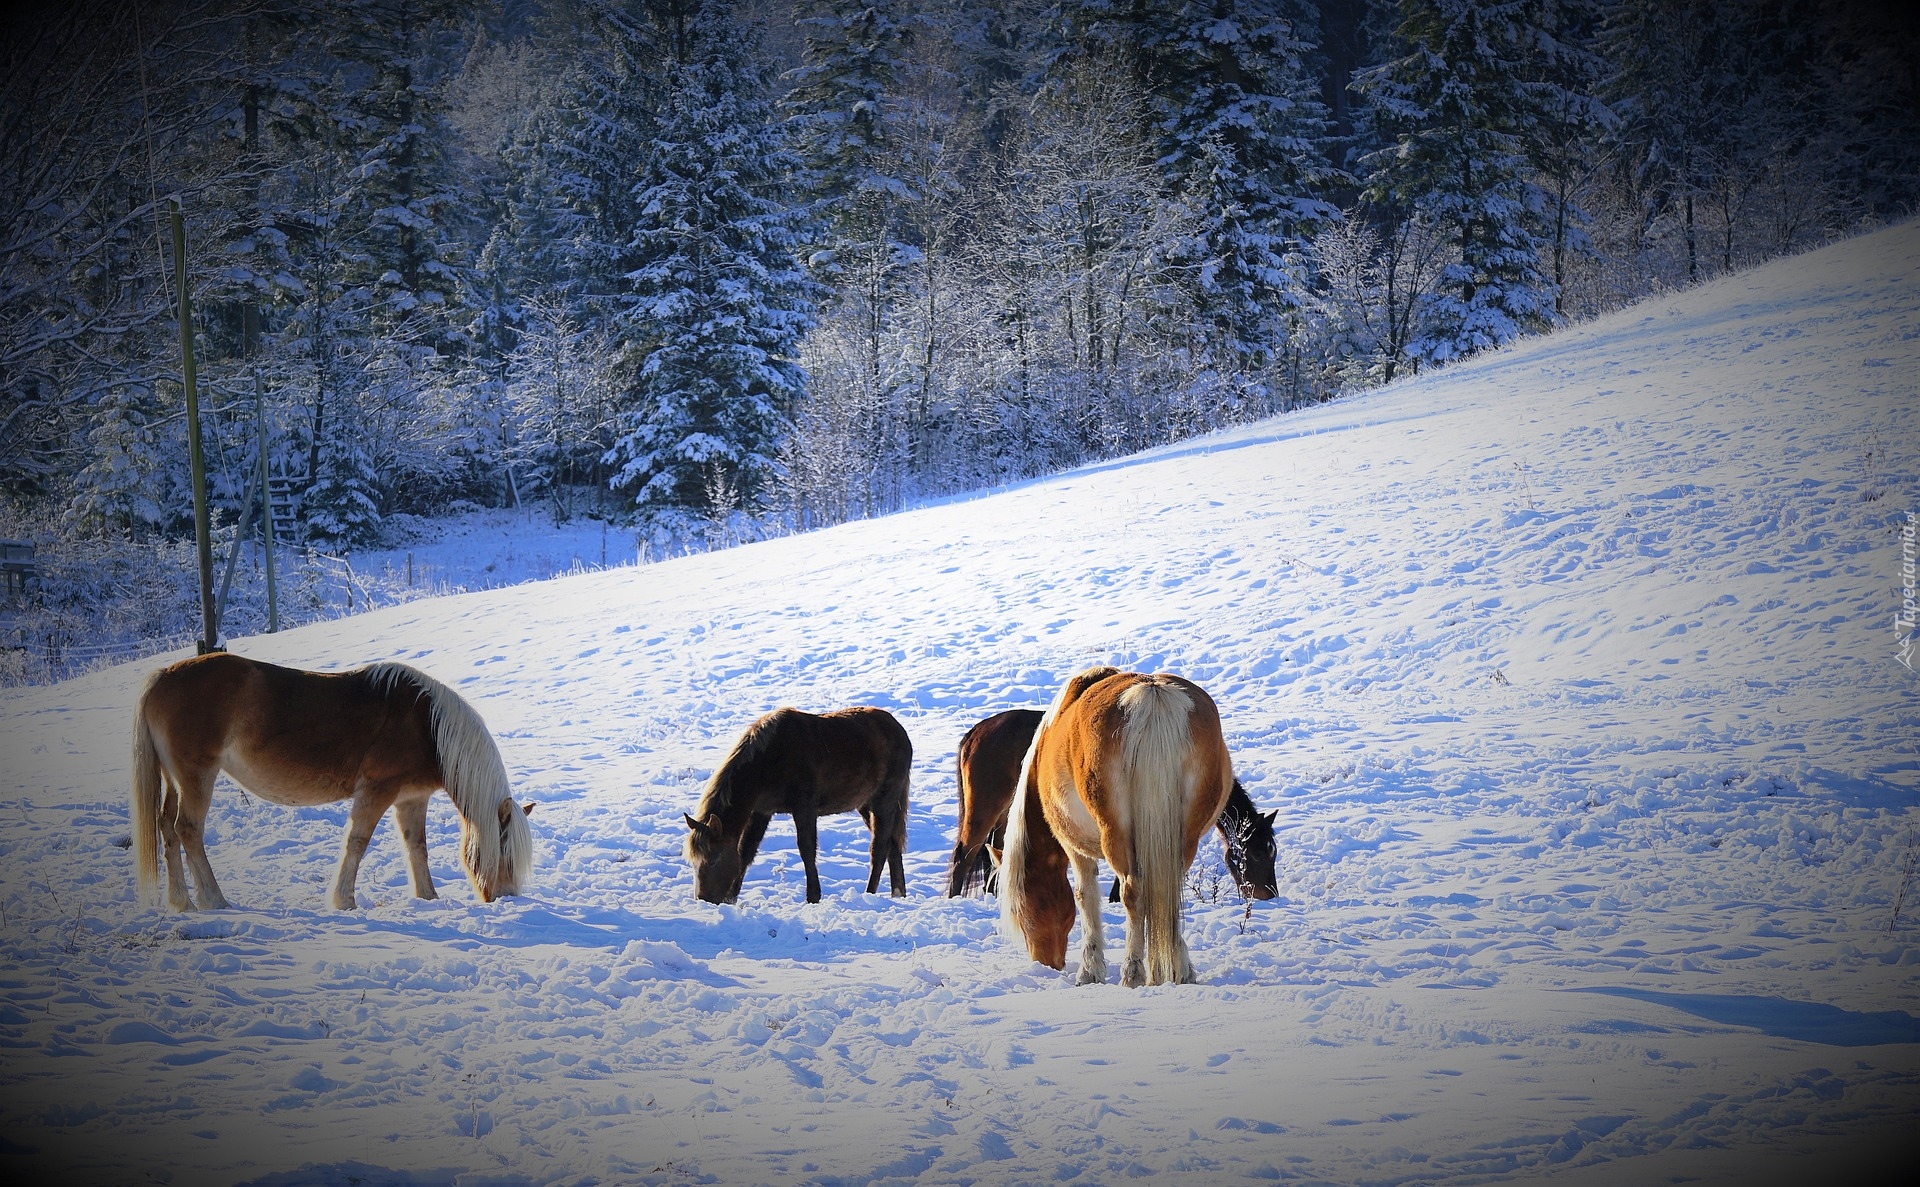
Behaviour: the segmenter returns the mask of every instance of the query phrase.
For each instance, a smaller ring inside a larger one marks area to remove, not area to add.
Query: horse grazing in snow
[[[807,880],[806,902],[815,903],[823,897],[816,865],[818,815],[858,810],[872,835],[868,894],[877,890],[883,863],[888,869],[892,897],[906,896],[903,859],[912,746],[906,731],[892,715],[878,708],[858,707],[817,715],[790,708],[776,709],[751,724],[710,779],[693,814],[684,814],[689,831],[684,851],[694,871],[696,897],[710,903],[734,902],[774,813],[791,814]]]
[[[1003,851],[1007,818],[1022,760],[1043,715],[1041,710],[1015,709],[996,714],[977,723],[962,737],[957,756],[959,811],[956,844],[950,860],[947,896],[960,897],[978,889],[993,890],[992,852]],[[1228,870],[1244,898],[1263,901],[1277,897],[1277,848],[1274,835],[1275,812],[1260,813],[1237,778],[1215,828],[1222,838]],[[1119,881],[1115,879],[1108,901],[1120,902]]]
[[[962,738],[957,751],[958,819],[956,844],[950,859],[947,897],[961,897],[976,888],[992,889],[993,877],[989,850],[1003,850],[1007,816],[1023,758],[1043,715],[1041,710],[1017,709],[1000,712],[973,725]]]
[[[1189,953],[1179,931],[1181,884],[1203,834],[1213,827],[1226,801],[1234,778],[1215,703],[1200,687],[1175,675],[1127,673],[1101,666],[1072,676],[1047,710],[1023,762],[1010,811],[1001,874],[1000,908],[1003,930],[1024,940],[1034,960],[1062,969],[1077,897],[1084,933],[1078,984],[1105,981],[1106,967],[1097,862],[1103,856],[1118,874],[1128,921],[1121,982],[1127,986],[1196,980]],[[1069,887],[1067,865],[1072,864],[1076,888]]]
[[[498,749],[477,712],[450,689],[404,664],[384,663],[338,674],[305,672],[219,652],[176,662],[150,676],[133,718],[131,807],[137,882],[143,896],[152,894],[158,882],[158,855],[164,842],[169,904],[178,911],[194,907],[182,865],[183,852],[202,910],[227,907],[204,849],[203,830],[216,777],[222,771],[260,798],[285,806],[310,806],[351,799],[348,824],[331,896],[332,907],[352,910],[357,871],[374,828],[391,805],[405,844],[413,893],[420,898],[437,898],[426,859],[427,800],[444,788],[460,816],[462,865],[482,902],[520,893],[532,880],[533,848],[524,806],[513,801]]]

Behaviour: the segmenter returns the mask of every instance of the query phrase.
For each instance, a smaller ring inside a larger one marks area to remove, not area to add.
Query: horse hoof
[[[1147,978],[1144,963],[1140,961],[1128,961],[1124,968],[1122,978],[1122,986],[1130,988],[1141,987],[1147,984]]]
[[[1095,969],[1083,964],[1076,980],[1076,985],[1102,984],[1105,980],[1105,969]]]

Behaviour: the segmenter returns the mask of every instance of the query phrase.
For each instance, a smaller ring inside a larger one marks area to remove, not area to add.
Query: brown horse
[[[1097,861],[1103,856],[1119,875],[1128,921],[1122,985],[1192,982],[1196,977],[1179,926],[1181,884],[1203,834],[1216,823],[1234,778],[1215,703],[1201,688],[1175,675],[1127,673],[1103,666],[1071,677],[1045,714],[1023,764],[1009,816],[1000,900],[1003,928],[1024,940],[1034,960],[1062,969],[1077,897],[1084,931],[1079,984],[1104,981],[1106,972]],[[1070,889],[1065,870],[1071,863],[1077,889]]]
[[[959,897],[980,889],[992,891],[994,880],[991,853],[1003,851],[1007,818],[1022,760],[1043,715],[1041,710],[1017,709],[996,714],[975,724],[961,739],[957,760],[959,811],[956,843],[950,859],[947,896]],[[1260,813],[1236,777],[1216,826],[1222,840],[1229,872],[1244,898],[1264,901],[1277,897],[1277,848],[1274,836],[1275,812]],[[1108,901],[1120,902],[1119,882],[1115,879]]]
[[[950,861],[947,896],[960,897],[976,887],[991,889],[992,865],[989,850],[1003,851],[1007,817],[1024,756],[1044,714],[1041,710],[1015,709],[1000,712],[973,725],[962,738],[957,751],[958,819],[956,843]]]
[[[711,778],[693,814],[684,814],[689,830],[685,851],[694,871],[696,897],[710,903],[734,902],[774,813],[791,814],[807,880],[806,902],[817,903],[822,896],[816,865],[818,815],[857,810],[872,833],[868,894],[876,892],[883,864],[888,868],[892,897],[906,896],[903,859],[912,746],[906,731],[892,715],[878,708],[858,707],[817,715],[786,707],[762,716],[747,729]]]
[[[204,850],[203,829],[217,775],[222,771],[260,798],[285,806],[310,806],[351,799],[348,825],[330,901],[338,909],[353,909],[356,873],[375,826],[391,805],[406,847],[412,890],[418,898],[437,898],[428,867],[425,837],[428,799],[444,787],[461,817],[461,862],[482,901],[519,893],[531,880],[533,853],[525,806],[513,802],[499,752],[476,710],[445,686],[403,664],[383,663],[336,675],[299,671],[219,652],[177,662],[150,676],[133,719],[131,810],[137,881],[143,895],[151,895],[158,881],[158,853],[164,841],[170,906],[183,911],[193,907],[182,865],[183,851],[203,910],[228,907]]]

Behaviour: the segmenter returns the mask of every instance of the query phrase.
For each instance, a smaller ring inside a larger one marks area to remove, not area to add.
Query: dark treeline
[[[1910,7],[1812,0],[622,0],[135,0],[31,6],[7,16],[0,70],[0,493],[11,520],[70,539],[175,542],[191,529],[166,200],[184,204],[216,519],[231,526],[250,491],[262,433],[307,545],[331,552],[379,540],[390,516],[434,514],[456,500],[612,517],[663,536],[810,527],[1110,455],[1328,398],[1907,212],[1920,182],[1920,41]]]

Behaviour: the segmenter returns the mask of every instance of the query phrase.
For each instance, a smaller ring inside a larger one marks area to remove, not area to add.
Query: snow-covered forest
[[[481,903],[461,872],[458,814],[437,794],[426,818],[437,901],[413,898],[400,828],[376,827],[351,912],[328,905],[348,806],[281,807],[220,781],[205,844],[231,908],[180,914],[138,896],[130,834],[128,726],[155,658],[0,698],[0,1176],[13,1183],[275,1187],[929,1187],[1651,1185],[1893,1184],[1909,1180],[1920,1075],[1920,704],[1897,618],[1912,586],[1920,415],[1920,220],[1908,220],[1344,399],[1000,490],[745,546],[399,606],[235,642],[244,656],[321,671],[399,658],[460,691],[495,735],[517,798],[535,801],[536,881],[522,895]],[[1206,839],[1183,914],[1198,985],[1077,985],[998,933],[992,900],[943,896],[957,818],[956,744],[973,723],[1009,707],[1044,707],[1068,675],[1095,663],[1187,674],[1217,701],[1236,776],[1275,824],[1280,896],[1243,902]],[[764,711],[883,706],[913,741],[904,900],[866,892],[868,834],[851,811],[819,819],[821,902],[809,905],[792,821],[777,817],[733,905],[699,903],[683,845],[704,784]]]
[[[15,8],[0,49],[0,534],[37,545],[41,580],[6,607],[0,680],[44,680],[93,647],[181,638],[192,624],[192,518],[168,202],[181,203],[216,543],[238,554],[229,633],[262,630],[261,547],[234,548],[244,520],[256,536],[263,441],[294,622],[354,607],[353,552],[433,538],[438,517],[489,508],[618,525],[624,558],[820,527],[1264,417],[1418,371],[1905,213],[1920,190],[1916,21],[1899,6],[1799,0],[698,0],[138,0]]]

